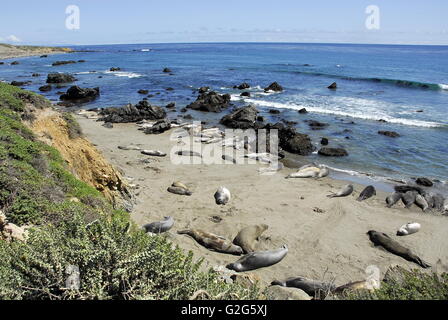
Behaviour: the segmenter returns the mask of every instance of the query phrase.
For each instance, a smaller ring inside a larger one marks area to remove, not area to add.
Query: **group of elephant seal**
[[[409,261],[413,262],[417,264],[423,268],[427,268],[432,267],[416,255],[409,249],[403,246],[396,241],[391,238],[386,234],[372,230],[367,233],[370,239],[374,244],[376,246],[381,246],[385,249],[391,253],[399,256]]]
[[[143,227],[145,230],[147,232],[160,234],[168,231],[172,228],[174,224],[174,220],[173,217],[169,216],[165,217],[163,221],[155,222],[144,225]]]
[[[185,234],[190,236],[196,240],[200,244],[209,249],[217,251],[217,252],[233,254],[239,255],[243,253],[243,249],[241,247],[234,244],[230,241],[220,236],[218,236],[212,233],[207,232],[197,229],[187,229],[189,230],[178,231],[177,234]]]
[[[246,255],[241,258],[235,262],[227,265],[226,267],[231,270],[238,272],[243,272],[257,269],[271,266],[281,261],[288,253],[288,249],[286,245],[276,250],[268,251],[263,251],[253,252]]]
[[[244,253],[250,253],[255,251],[255,244],[257,240],[261,235],[265,231],[268,229],[268,225],[264,224],[249,226],[242,229],[237,235],[233,241],[233,243],[239,246],[243,249]]]

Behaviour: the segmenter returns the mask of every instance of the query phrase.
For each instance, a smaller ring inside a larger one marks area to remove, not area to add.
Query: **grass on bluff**
[[[192,253],[186,253],[161,236],[150,237],[132,224],[126,211],[114,210],[97,190],[74,177],[67,169],[64,161],[57,150],[37,140],[32,132],[23,125],[20,120],[33,118],[27,114],[26,103],[33,101],[44,106],[50,103],[37,95],[0,82],[0,208],[10,222],[20,225],[32,225],[26,243],[16,241],[10,242],[0,240],[0,299],[187,299],[200,290],[205,290],[210,298],[223,299],[257,299],[259,295],[257,287],[246,288],[236,284],[228,284],[218,279],[217,274],[211,271],[199,271],[202,261],[194,261]],[[71,288],[67,283],[73,270],[79,270],[80,288]],[[74,129],[74,134],[80,134],[75,119],[65,116],[66,120]],[[74,196],[81,201],[72,201]]]

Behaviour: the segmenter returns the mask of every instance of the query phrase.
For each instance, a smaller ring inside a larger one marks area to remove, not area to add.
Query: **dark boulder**
[[[3,64],[5,63],[0,61],[0,65],[5,65]]]
[[[231,99],[230,95],[228,94],[221,95],[213,91],[205,93],[199,95],[196,101],[188,105],[187,108],[207,112],[214,112],[219,113],[225,108],[227,108],[229,103]]]
[[[25,86],[31,84],[31,81],[12,81],[10,84],[10,85],[15,86],[22,87],[20,86]]]
[[[306,121],[312,130],[321,130],[328,126],[328,124],[326,123],[322,123],[318,121],[313,120],[310,120]]]
[[[147,90],[141,89],[137,91],[139,92],[137,93],[146,95],[150,92]]]
[[[41,75],[38,73],[34,73],[33,72],[32,77],[38,77]]]
[[[152,127],[148,128],[147,127],[144,131],[145,134],[160,134],[170,129],[171,127],[171,123],[166,119],[162,119],[164,120],[157,121]]]
[[[47,58],[49,56],[47,55],[41,55],[40,58]]]
[[[187,108],[183,108],[179,111],[183,113],[184,113],[188,111],[188,109]]]
[[[116,107],[101,109],[98,115],[103,116],[98,120],[101,121],[116,123],[127,123],[136,122],[144,120],[160,120],[166,118],[166,112],[160,107],[151,105],[146,101],[141,101],[135,105],[130,104],[122,107]]]
[[[257,116],[256,121],[260,122],[264,122],[265,120],[263,116]]]
[[[52,86],[50,85],[46,85],[39,87],[39,91],[43,92],[47,92],[52,90]]]
[[[378,131],[378,135],[379,134],[389,137],[395,138],[400,137],[400,134],[396,133],[398,132],[390,131]]]
[[[69,64],[74,64],[77,62],[75,61],[70,60],[68,61],[57,61],[53,63],[52,62],[52,66],[57,66]]]
[[[431,187],[433,186],[433,182],[430,180],[426,178],[422,177],[417,179],[416,178],[416,183],[419,185],[427,187]]]
[[[336,148],[322,147],[318,152],[319,155],[331,157],[341,157],[348,156],[348,152],[345,149],[341,148]]]
[[[321,139],[321,145],[325,145],[326,147],[329,143],[329,142],[328,138],[325,138],[325,137]]]
[[[245,97],[251,97],[251,93],[247,91],[246,91],[242,93],[241,92],[240,96]]]
[[[120,71],[122,69],[119,67],[111,67],[110,70],[112,72]]]
[[[332,83],[329,87],[328,85],[328,89],[332,89],[333,90],[337,89],[337,83],[336,82]]]
[[[100,95],[100,91],[98,87],[96,88],[81,88],[78,86],[73,86],[68,89],[66,93],[60,96],[61,101],[69,101],[75,103],[84,103],[89,102],[94,100]]]
[[[188,114],[186,115],[184,115],[183,118],[187,120],[192,120],[193,119],[192,115]]]
[[[253,128],[257,118],[258,111],[255,106],[251,105],[237,109],[233,112],[223,117],[220,121],[220,123],[230,128],[239,129],[246,129]]]
[[[172,72],[171,69],[167,68],[164,68],[163,71],[165,73],[171,73]]]
[[[273,130],[277,130],[278,136],[278,143],[280,147],[284,150],[288,152],[305,156],[310,154],[316,149],[312,144],[310,137],[308,135],[297,132],[296,129],[290,126],[286,126],[282,123],[277,123],[275,124],[267,124],[261,128],[266,130],[270,134]],[[267,141],[269,141],[270,137],[267,137]]]
[[[174,91],[174,88],[170,87],[169,87],[164,90],[168,91]]]
[[[264,89],[265,92],[272,91],[276,92],[280,92],[283,91],[283,87],[276,82],[274,82]]]
[[[87,61],[82,59],[77,61],[79,62],[77,63],[84,63]]]
[[[15,61],[11,62],[11,65],[17,65],[20,63],[18,61]]]
[[[172,109],[176,107],[176,103],[174,102],[169,103],[168,105],[164,106],[169,109]]]
[[[280,114],[281,113],[280,110],[276,109],[270,109],[269,112],[271,114]]]
[[[250,85],[249,84],[244,82],[244,83],[241,84],[237,86],[232,87],[235,89],[243,90],[251,88],[250,87]]]
[[[68,83],[76,81],[76,78],[73,76],[69,74],[63,73],[49,73],[47,77],[46,83]]]
[[[208,92],[210,88],[208,87],[200,87],[198,90],[198,91],[200,94]]]
[[[309,112],[305,109],[307,108],[303,108],[297,111],[299,112],[297,113],[302,114],[306,114]]]

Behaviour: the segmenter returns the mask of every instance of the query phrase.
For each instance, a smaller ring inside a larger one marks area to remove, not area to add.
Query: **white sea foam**
[[[141,49],[141,52],[149,52],[152,50],[150,49]]]
[[[358,109],[354,108],[349,112],[343,110],[343,107],[338,107],[336,101],[331,108],[326,106],[322,107],[311,106],[307,104],[290,102],[284,103],[253,99],[246,99],[245,101],[256,105],[274,108],[283,108],[297,110],[304,108],[311,112],[357,118],[367,120],[385,120],[390,123],[392,123],[410,126],[425,127],[429,128],[446,126],[445,124],[436,122],[427,121],[412,119],[398,118],[390,116],[378,109],[378,105],[375,106],[375,102],[372,101],[373,105],[365,102],[368,100],[362,99],[345,98],[345,104],[353,107],[357,104],[362,104],[363,108]]]
[[[439,87],[443,90],[448,90],[448,84],[439,84]]]
[[[108,74],[112,74],[118,77],[136,78],[139,78],[144,76],[141,74],[131,72],[117,71],[106,71],[103,73]]]

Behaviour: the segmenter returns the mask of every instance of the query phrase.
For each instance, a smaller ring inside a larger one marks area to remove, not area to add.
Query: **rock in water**
[[[196,101],[188,105],[187,108],[200,111],[209,112],[213,112],[218,113],[222,111],[223,109],[227,108],[231,99],[230,95],[228,94],[221,95],[213,91],[209,92],[201,93],[198,97]]]
[[[431,187],[433,186],[433,182],[430,180],[426,178],[425,178],[421,177],[423,178],[418,178],[416,181],[417,184],[423,186],[427,187]]]
[[[60,96],[61,101],[68,101],[76,103],[84,103],[92,101],[96,99],[100,94],[100,90],[97,86],[97,88],[81,88],[78,86],[73,86],[68,89],[66,93]]]
[[[47,75],[47,78],[46,83],[68,83],[76,81],[77,79],[73,76],[69,74],[65,73],[51,73]]]
[[[241,129],[246,129],[253,128],[257,119],[257,115],[258,111],[256,107],[251,105],[245,107],[239,108],[233,112],[223,117],[220,121],[220,123],[230,128]]]
[[[378,131],[378,135],[379,134],[389,137],[395,138],[400,137],[400,134],[396,133],[398,132],[390,131]]]
[[[116,123],[127,123],[136,122],[144,120],[161,120],[166,118],[166,113],[164,109],[160,107],[149,104],[148,101],[143,100],[138,103],[139,104],[133,105],[130,104],[122,107],[114,107],[101,109],[99,113],[102,117],[98,120],[101,121]]]
[[[264,89],[265,92],[272,91],[276,92],[280,92],[283,91],[283,87],[276,82],[273,82],[273,83],[269,85],[269,86]]]
[[[328,85],[328,89],[332,89],[333,90],[337,89],[337,83],[336,82],[332,83],[329,87]]]
[[[331,157],[341,157],[348,156],[348,152],[345,149],[341,148],[336,148],[322,147],[318,152],[319,155]]]

